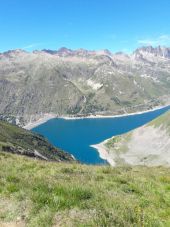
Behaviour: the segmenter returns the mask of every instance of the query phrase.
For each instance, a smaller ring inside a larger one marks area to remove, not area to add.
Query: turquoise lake
[[[48,139],[52,144],[70,153],[78,160],[82,163],[91,164],[106,164],[107,162],[99,157],[99,154],[96,149],[90,147],[90,145],[97,144],[115,135],[119,135],[129,131],[145,124],[162,114],[169,110],[170,106],[164,108],[145,113],[127,116],[112,118],[106,118],[84,119],[68,120],[56,118],[57,119],[52,119],[32,129],[32,131],[36,132],[42,135]]]

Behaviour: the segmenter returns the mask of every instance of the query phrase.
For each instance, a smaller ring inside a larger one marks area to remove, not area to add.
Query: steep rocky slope
[[[157,166],[161,165],[166,166],[170,166],[170,111],[169,111],[148,124],[123,135],[117,136],[107,141],[104,145],[108,155],[114,164],[123,165],[127,164],[134,165],[140,165]]]
[[[23,155],[44,160],[53,161],[73,161],[73,158],[67,153],[57,148],[56,148],[49,144],[47,140],[43,137],[39,135],[23,129],[17,126],[12,125],[4,121],[0,121],[0,151],[17,154]]]
[[[49,113],[53,113],[58,115],[99,113],[102,114],[115,114],[148,109],[156,105],[165,104],[170,93],[170,65],[169,48],[157,47],[159,48],[145,47],[136,50],[133,54],[129,55],[121,53],[112,54],[109,50],[95,51],[90,51],[82,49],[76,50],[71,50],[66,48],[62,48],[57,51],[47,50],[28,52],[21,50],[13,50],[0,54],[0,110],[1,118],[6,118],[17,119],[22,123],[39,118],[40,114]]]

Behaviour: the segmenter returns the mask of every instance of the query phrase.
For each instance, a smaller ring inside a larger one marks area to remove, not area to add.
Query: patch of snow
[[[152,76],[145,74],[141,74],[143,75],[139,75],[143,78],[149,79],[148,78],[153,80],[154,82],[159,83],[160,82],[156,77],[152,77]]]
[[[34,154],[39,157],[45,160],[48,160],[48,158],[47,158],[41,154],[36,150],[34,150]]]
[[[87,81],[87,85],[91,87],[92,89],[96,90],[100,89],[103,85],[104,84],[97,83],[90,79],[88,80]]]
[[[16,120],[16,125],[19,125],[20,121],[17,117]]]
[[[112,71],[108,71],[107,74],[112,75],[115,73]]]
[[[132,81],[134,82],[134,85],[138,85],[137,84],[136,80]]]

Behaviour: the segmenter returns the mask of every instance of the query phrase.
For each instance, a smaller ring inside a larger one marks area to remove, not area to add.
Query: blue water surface
[[[162,114],[169,110],[170,106],[164,108],[141,114],[112,118],[106,118],[84,119],[69,120],[61,119],[52,119],[32,129],[32,131],[36,132],[42,135],[48,139],[52,144],[70,153],[78,160],[83,163],[90,164],[106,164],[106,161],[100,158],[98,153],[96,149],[90,147],[90,145],[97,144],[115,135],[120,135],[145,124]]]

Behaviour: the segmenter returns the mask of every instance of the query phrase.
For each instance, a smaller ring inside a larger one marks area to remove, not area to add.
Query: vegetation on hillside
[[[107,166],[89,166],[77,164],[51,163],[43,161],[33,160],[23,156],[19,156],[0,152],[0,226],[26,226],[35,227],[39,226],[43,227],[54,226],[105,226],[109,227],[118,226],[148,226],[152,227],[165,226],[170,226],[170,169],[161,167],[154,168],[140,167],[130,167],[114,168]]]
[[[0,121],[0,150],[6,152],[14,153],[22,155],[26,155],[28,156],[51,161],[73,161],[73,159],[70,154],[67,153],[53,146],[43,137],[39,135],[26,130],[8,123],[4,121]]]
[[[161,128],[166,130],[169,134],[170,136],[170,111],[166,113],[167,114],[162,115],[149,123],[148,125],[153,126],[159,128],[157,127],[161,127]]]

